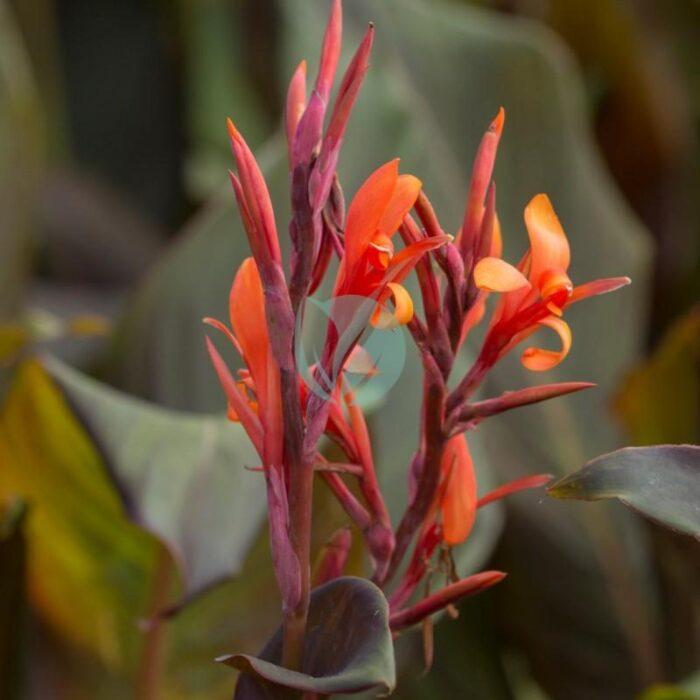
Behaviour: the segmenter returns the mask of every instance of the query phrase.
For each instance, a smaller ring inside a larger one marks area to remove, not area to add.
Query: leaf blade
[[[254,700],[258,698],[285,698],[290,689],[326,694],[363,692],[371,689],[384,693],[390,693],[395,683],[395,667],[387,601],[379,589],[369,581],[354,577],[340,577],[314,590],[311,598],[303,672],[290,671],[279,665],[282,652],[282,634],[279,628],[258,657],[240,654],[224,657],[218,660],[245,672],[239,681],[235,697],[239,700]],[[270,690],[270,683],[277,687]]]
[[[556,482],[547,490],[550,496],[563,499],[592,500],[618,499],[626,505],[667,527],[700,538],[700,447],[692,445],[661,445],[649,447],[627,447],[599,457],[586,464],[582,469]]]

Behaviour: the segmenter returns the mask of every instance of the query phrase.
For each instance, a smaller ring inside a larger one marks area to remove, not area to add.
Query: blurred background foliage
[[[282,233],[288,213],[284,151],[278,128],[285,84],[302,56],[314,66],[327,9],[326,0],[0,0],[0,383],[4,397],[0,429],[0,698],[226,698],[234,685],[232,671],[211,662],[220,653],[256,650],[276,625],[279,608],[267,552],[261,492],[238,427],[216,428],[224,406],[203,350],[201,316],[224,315],[228,285],[247,247],[224,177],[231,162],[222,121],[230,114],[256,150],[270,181]],[[508,259],[515,260],[524,246],[521,208],[537,191],[549,191],[571,239],[575,280],[629,273],[635,285],[572,315],[574,351],[553,376],[598,381],[599,390],[495,420],[475,446],[481,489],[525,472],[569,472],[601,451],[625,444],[700,441],[700,197],[700,4],[691,0],[346,0],[346,55],[370,18],[378,24],[374,58],[348,136],[339,174],[349,195],[373,167],[395,155],[422,178],[448,231],[458,226],[473,153],[484,128],[501,103],[508,114],[496,175]],[[461,618],[436,626],[436,665],[423,678],[419,635],[398,640],[403,675],[396,698],[557,699],[696,698],[700,648],[700,564],[696,541],[661,530],[614,505],[543,502],[540,496],[520,495],[504,509],[485,509],[458,562],[463,574],[488,564],[510,572],[504,585],[461,606]],[[399,512],[419,388],[411,358],[404,379],[371,416],[379,470]],[[343,522],[342,515],[321,486],[317,495],[317,546]],[[488,390],[515,388],[534,379],[506,361]],[[57,355],[79,372],[51,360],[23,363],[37,348]],[[148,622],[154,611],[177,604],[177,612],[163,623]],[[192,597],[192,571],[206,591]],[[361,572],[365,559],[357,550],[351,567]],[[190,450],[176,449],[184,430]]]

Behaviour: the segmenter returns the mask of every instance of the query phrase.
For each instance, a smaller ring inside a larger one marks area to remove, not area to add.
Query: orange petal
[[[474,269],[474,280],[478,288],[491,292],[509,292],[531,286],[529,281],[518,269],[501,259],[496,257],[487,257],[479,260]]]
[[[255,260],[251,257],[244,260],[236,274],[230,292],[229,307],[231,326],[240,346],[255,383],[259,389],[265,380],[269,342],[264,303],[264,292]]]
[[[377,231],[380,222],[385,212],[394,192],[398,178],[398,158],[383,165],[370,175],[357,192],[350,205],[348,211],[345,235],[345,266],[348,271],[357,262]]]
[[[562,344],[562,349],[559,351],[554,351],[532,347],[527,349],[523,352],[521,360],[523,365],[528,369],[535,371],[545,371],[557,366],[568,355],[572,342],[572,336],[571,331],[567,323],[560,318],[554,316],[550,316],[540,321],[540,325],[548,327],[555,331],[560,337]]]
[[[476,512],[477,494],[476,480],[472,461],[464,434],[459,434],[449,440],[442,456],[442,469],[448,479],[445,492],[441,506],[443,523],[443,536],[446,543],[451,546],[457,545],[465,540],[473,527]]]
[[[567,271],[570,261],[570,252],[567,238],[548,197],[544,194],[539,194],[532,199],[525,209],[525,221],[530,240],[532,258],[529,278],[533,284],[540,286],[540,278],[545,271]]]
[[[386,309],[380,301],[371,318],[371,322],[374,327],[381,329],[386,329],[409,323],[413,317],[414,309],[412,299],[409,293],[402,285],[390,282],[385,286],[393,299],[394,304],[394,308],[393,312]]]
[[[267,463],[278,463],[281,458],[281,448],[282,422],[279,383],[279,371],[272,355],[267,328],[263,287],[255,261],[251,258],[246,258],[240,267],[236,275],[231,289],[229,309],[232,329],[242,349],[245,362],[249,369],[256,391],[260,417],[265,429],[265,446],[263,458]]]
[[[395,188],[390,201],[379,223],[378,230],[380,235],[390,236],[396,232],[401,224],[404,218],[414,206],[420,192],[422,185],[421,181],[417,178],[411,175],[400,175],[397,180]]]

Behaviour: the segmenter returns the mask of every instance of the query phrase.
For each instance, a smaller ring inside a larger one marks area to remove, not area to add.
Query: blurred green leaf
[[[235,697],[241,700],[290,699],[297,697],[293,689],[320,694],[355,693],[367,690],[389,694],[395,685],[395,668],[392,638],[388,621],[388,604],[382,592],[368,580],[354,577],[343,577],[334,580],[312,591],[309,613],[309,627],[304,654],[304,664],[301,672],[291,671],[279,665],[282,657],[282,629],[278,630],[258,657],[236,654],[219,660],[244,672],[239,681]]]
[[[687,443],[700,443],[700,308],[694,308],[670,328],[651,357],[643,363],[627,378],[616,398],[615,407],[634,444]]]
[[[700,446],[684,445],[662,445],[650,447],[629,447],[595,458],[578,471],[563,478],[547,489],[549,495],[559,499],[600,500],[616,498],[637,511],[672,529],[700,538]]]
[[[0,695],[8,700],[20,699],[21,695],[22,681],[25,663],[23,656],[26,635],[25,626],[26,607],[25,602],[25,572],[26,546],[23,530],[23,526],[26,514],[26,505],[21,499],[12,499],[0,512]]]
[[[245,472],[243,467],[256,465],[258,458],[241,428],[226,419],[180,414],[152,407],[105,387],[55,360],[46,359],[43,365],[62,391],[84,429],[88,431],[132,519],[166,543],[180,566],[186,593],[189,597],[238,571],[264,519],[265,507],[264,483],[259,475]]]

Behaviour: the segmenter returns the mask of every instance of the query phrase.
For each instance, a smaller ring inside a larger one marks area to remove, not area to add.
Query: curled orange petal
[[[530,284],[526,277],[516,268],[500,258],[494,257],[486,257],[479,260],[474,269],[474,280],[478,288],[491,292],[510,292],[530,286]]]
[[[528,369],[532,371],[545,371],[556,367],[568,354],[570,350],[572,342],[572,336],[571,331],[567,323],[560,318],[553,316],[549,316],[542,320],[539,324],[554,330],[560,337],[562,344],[562,350],[555,351],[532,347],[525,350],[522,355],[521,360],[523,365]]]
[[[569,268],[570,258],[570,252],[567,238],[549,199],[546,194],[539,194],[532,199],[525,209],[525,221],[531,245],[531,259],[530,278],[531,282],[539,287],[541,283],[541,278],[544,272],[554,270],[565,272]]]
[[[408,292],[402,285],[389,282],[386,287],[389,296],[393,298],[394,306],[393,312],[386,309],[386,307],[380,302],[372,315],[371,322],[374,327],[381,329],[386,329],[395,327],[399,325],[403,325],[411,321],[414,310],[412,298]]]

